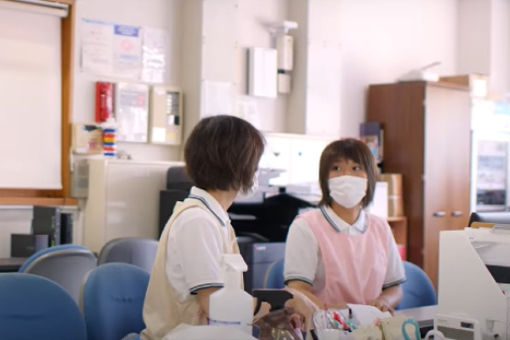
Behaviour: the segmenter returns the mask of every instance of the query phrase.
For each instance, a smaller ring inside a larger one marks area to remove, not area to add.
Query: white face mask
[[[329,185],[330,195],[336,203],[346,208],[352,208],[360,203],[360,202],[366,194],[367,186],[367,179],[361,177],[346,175],[341,176],[330,178],[328,182]]]

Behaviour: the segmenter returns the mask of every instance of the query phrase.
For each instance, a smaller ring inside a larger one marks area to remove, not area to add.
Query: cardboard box
[[[402,174],[392,173],[383,173],[378,176],[378,181],[383,181],[388,183],[388,217],[404,216],[404,204],[403,199],[402,178]]]
[[[103,144],[103,131],[101,127],[97,125],[91,124],[87,124],[73,123],[72,126],[72,137],[71,146],[73,153],[78,154],[99,154],[102,152]]]
[[[471,94],[473,97],[480,98],[486,98],[489,93],[489,85],[488,76],[483,74],[470,74],[466,75],[462,75],[442,77],[439,80],[442,82],[446,82],[466,86],[470,88]]]

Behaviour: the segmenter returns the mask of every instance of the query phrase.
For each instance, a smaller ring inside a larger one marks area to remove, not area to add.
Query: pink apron
[[[364,233],[359,235],[351,235],[337,231],[325,218],[319,208],[305,213],[299,216],[307,221],[317,240],[324,265],[325,279],[324,289],[317,290],[313,289],[313,293],[326,304],[332,306],[346,303],[363,304],[368,304],[380,295],[384,282],[388,265],[388,259],[389,229],[384,222],[385,221],[367,213],[367,227]]]

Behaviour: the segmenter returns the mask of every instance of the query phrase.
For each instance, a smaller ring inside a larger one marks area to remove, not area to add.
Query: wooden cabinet
[[[371,85],[368,92],[367,121],[377,121],[382,123],[384,131],[384,149],[383,172],[403,173],[404,212],[407,218],[407,260],[422,266],[437,288],[437,275],[439,240],[439,231],[459,229],[467,225],[469,209],[470,161],[470,94],[466,87],[440,83],[430,83],[417,81],[391,84]]]

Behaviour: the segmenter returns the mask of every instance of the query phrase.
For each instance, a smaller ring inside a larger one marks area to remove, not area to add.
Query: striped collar
[[[350,225],[339,217],[333,210],[332,208],[326,205],[323,205],[319,207],[322,214],[327,221],[335,231],[352,235],[357,235],[362,234],[366,231],[367,225],[366,213],[362,209],[358,218],[354,223],[355,224]]]
[[[227,226],[230,222],[228,215],[223,209],[217,200],[206,191],[197,187],[193,186],[191,189],[189,196],[188,194],[188,199],[195,199],[200,201],[216,218],[223,227]]]

